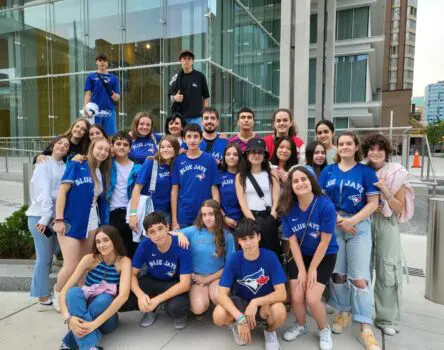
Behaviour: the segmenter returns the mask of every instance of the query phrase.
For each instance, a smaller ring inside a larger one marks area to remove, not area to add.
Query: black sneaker
[[[62,343],[59,348],[59,350],[70,350],[72,349],[63,342]]]

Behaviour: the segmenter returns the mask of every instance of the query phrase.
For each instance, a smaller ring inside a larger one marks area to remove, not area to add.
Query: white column
[[[302,139],[307,140],[308,114],[308,88],[309,66],[309,39],[310,17],[310,0],[298,0],[294,2],[295,6],[295,14],[294,35],[295,39],[294,62],[294,82],[293,89],[294,109],[293,107],[294,118],[299,128],[298,134]]]
[[[315,108],[316,122],[322,118],[323,112],[324,90],[323,91],[324,77],[324,61],[325,55],[324,48],[324,41],[325,13],[325,6],[326,0],[318,0],[317,17],[317,39],[316,62],[316,95]]]
[[[291,61],[292,17],[292,0],[281,0],[281,23],[280,46],[280,75],[279,104],[280,108],[291,108],[292,103],[291,88],[292,84],[291,67]]]

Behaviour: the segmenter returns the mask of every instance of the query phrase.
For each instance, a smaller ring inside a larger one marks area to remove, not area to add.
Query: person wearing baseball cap
[[[279,258],[282,252],[279,238],[277,216],[277,209],[280,192],[280,187],[278,179],[271,172],[270,164],[267,159],[269,155],[264,140],[259,138],[253,138],[248,141],[244,155],[245,165],[236,176],[235,184],[238,200],[244,217],[257,221],[261,228],[262,238],[260,246],[274,251]]]
[[[170,81],[168,95],[173,103],[171,110],[172,114],[179,113],[183,116],[187,124],[196,123],[202,128],[201,119],[201,112],[204,107],[208,107],[209,103],[209,91],[206,78],[203,73],[193,69],[193,65],[195,57],[194,53],[188,49],[184,49],[179,54],[179,59],[182,67],[181,71],[173,76]]]

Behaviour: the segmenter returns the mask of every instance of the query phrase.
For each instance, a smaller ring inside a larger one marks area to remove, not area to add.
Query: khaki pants
[[[373,265],[375,269],[375,285],[374,294],[376,314],[375,325],[380,328],[389,327],[395,329],[398,333],[400,330],[403,274],[402,269],[402,255],[400,234],[398,224],[394,215],[388,218],[380,214],[374,214],[372,223],[373,245]]]

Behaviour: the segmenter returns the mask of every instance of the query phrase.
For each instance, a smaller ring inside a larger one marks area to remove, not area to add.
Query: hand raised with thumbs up
[[[179,89],[178,91],[174,97],[174,100],[177,102],[181,103],[183,100],[183,96],[180,91]]]

